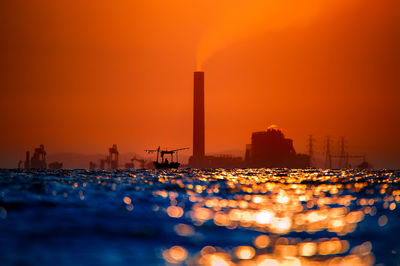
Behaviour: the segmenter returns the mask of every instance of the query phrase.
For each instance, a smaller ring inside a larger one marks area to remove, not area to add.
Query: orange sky
[[[322,152],[323,140],[326,135],[347,137],[349,152],[364,153],[375,167],[400,167],[400,43],[400,1],[384,0],[340,0],[334,5],[320,5],[317,0],[304,1],[304,6],[293,0],[277,1],[277,6],[265,6],[261,0],[205,0],[87,1],[41,0],[33,1],[9,0],[0,2],[0,80],[1,84],[0,111],[0,167],[15,167],[18,160],[24,158],[24,151],[44,143],[49,154],[63,151],[87,153],[104,153],[113,143],[117,143],[121,152],[137,152],[160,145],[170,147],[192,146],[192,90],[193,76],[199,56],[205,59],[201,67],[205,72],[206,106],[206,153],[244,152],[245,144],[250,142],[251,132],[265,130],[269,124],[278,124],[294,142],[297,151],[305,152],[309,133],[317,139],[317,151]]]

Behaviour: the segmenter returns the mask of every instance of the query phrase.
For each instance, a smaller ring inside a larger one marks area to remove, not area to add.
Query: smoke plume
[[[205,34],[199,43],[197,50],[197,69],[201,70],[203,63],[211,56],[232,43],[264,32],[279,30],[290,27],[302,27],[312,22],[319,17],[322,16],[337,6],[357,0],[231,0],[226,7],[222,7],[220,12],[212,26]]]

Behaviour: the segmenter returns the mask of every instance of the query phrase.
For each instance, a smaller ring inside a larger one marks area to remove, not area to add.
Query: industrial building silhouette
[[[108,169],[115,170],[119,168],[119,152],[116,144],[112,144],[114,145],[108,149],[109,151],[108,157],[107,155],[105,159],[102,159],[100,160],[99,169]],[[97,164],[95,162],[91,161],[89,163],[89,169],[92,170],[96,169],[97,168]]]
[[[24,167],[24,169],[46,169],[57,170],[62,168],[63,167],[63,163],[59,162],[52,162],[48,164],[47,163],[46,158],[47,154],[45,150],[44,145],[43,144],[36,148],[35,149],[33,154],[31,158],[30,156],[30,152],[26,150],[26,157],[24,163],[23,161]],[[21,160],[18,164],[18,168],[22,168],[22,162]]]
[[[304,168],[310,166],[310,156],[305,154],[297,154],[294,148],[292,139],[285,138],[285,137],[281,130],[274,126],[270,126],[267,130],[268,131],[254,132],[251,139],[251,144],[247,145],[246,148],[245,163],[246,167],[258,168],[262,167],[275,168]]]
[[[200,71],[194,72],[193,95],[193,151],[192,155],[189,159],[188,167],[193,168],[299,168],[311,167],[312,144],[310,141],[310,155],[296,153],[293,144],[293,140],[285,137],[282,131],[275,126],[269,127],[266,131],[254,132],[251,137],[251,143],[246,145],[245,154],[244,158],[227,155],[214,156],[206,154],[205,149],[205,83],[204,72]],[[17,167],[21,168],[23,164],[25,169],[35,168],[40,169],[59,169],[63,167],[63,163],[54,162],[47,165],[46,158],[46,152],[42,144],[40,147],[35,149],[32,158],[29,151],[26,152],[26,158],[24,163],[20,161]],[[108,156],[100,160],[99,165],[92,161],[89,164],[89,169],[117,169],[120,167],[119,162],[119,153],[116,143],[109,150]],[[144,159],[139,159],[135,156],[131,161],[125,164],[125,168],[134,168],[134,161],[138,161],[142,168],[149,167]],[[356,156],[350,156],[343,151],[339,157],[344,157],[347,163],[348,158]],[[329,163],[335,155],[328,153]]]
[[[193,112],[193,153],[189,160],[189,167],[194,168],[226,168],[259,167],[299,168],[305,168],[310,166],[310,156],[303,154],[297,154],[294,149],[292,140],[286,138],[280,130],[274,127],[270,128],[266,131],[252,133],[251,144],[246,146],[246,150],[245,161],[240,157],[234,157],[226,155],[220,156],[211,156],[205,154],[205,131],[204,98],[204,72],[194,72],[194,89]]]

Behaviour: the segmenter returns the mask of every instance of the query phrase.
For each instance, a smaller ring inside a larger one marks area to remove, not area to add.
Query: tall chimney
[[[193,116],[194,114],[193,123],[193,158],[197,165],[200,166],[202,160],[205,155],[205,124],[204,101],[204,72],[199,72],[194,72],[194,107]]]

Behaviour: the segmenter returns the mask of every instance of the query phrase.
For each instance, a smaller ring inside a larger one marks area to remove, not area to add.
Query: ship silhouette
[[[159,146],[157,149],[153,150],[145,150],[146,152],[151,153],[157,152],[157,157],[156,161],[152,161],[156,169],[176,169],[181,165],[178,161],[178,151],[185,150],[189,148],[185,148],[170,150],[161,150]],[[165,155],[170,155],[170,162],[166,157],[165,159]],[[174,153],[175,155],[175,162],[174,159]],[[161,156],[161,161],[159,161],[159,160]]]

